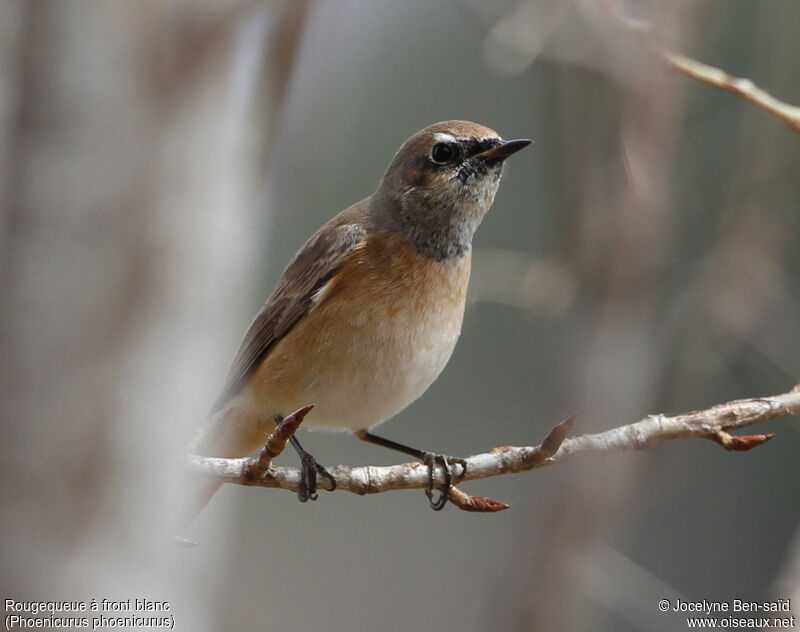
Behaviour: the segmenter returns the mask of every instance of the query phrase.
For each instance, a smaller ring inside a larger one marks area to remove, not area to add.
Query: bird
[[[503,140],[495,130],[469,121],[453,120],[433,124],[412,135],[396,152],[373,194],[341,212],[314,233],[291,260],[274,290],[248,328],[231,365],[224,388],[212,408],[205,427],[196,435],[191,451],[202,456],[243,457],[264,446],[266,437],[285,416],[310,403],[315,407],[303,423],[304,429],[349,431],[359,439],[408,454],[429,467],[428,499],[437,511],[445,505],[453,476],[466,474],[466,461],[421,450],[373,434],[372,429],[388,420],[419,398],[441,373],[452,354],[461,330],[470,271],[473,235],[495,199],[506,159],[532,143],[531,139]],[[291,443],[301,457],[302,486],[298,496],[302,502],[317,499],[318,475],[329,479],[331,491],[337,482],[292,436]],[[433,491],[435,466],[442,466],[446,478],[437,498]],[[202,501],[201,509],[221,485],[215,482]]]

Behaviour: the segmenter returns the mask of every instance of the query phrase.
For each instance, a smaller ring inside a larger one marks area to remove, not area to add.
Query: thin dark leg
[[[423,451],[373,434],[367,431],[363,430],[356,433],[356,436],[363,441],[377,445],[409,455],[423,462],[425,455],[431,453]]]
[[[331,484],[331,491],[335,490],[337,485],[335,478],[322,466],[318,464],[315,458],[303,449],[297,438],[293,435],[290,439],[290,443],[297,452],[301,460],[301,489],[298,493],[298,498],[300,502],[304,502],[317,499],[317,475],[320,474],[328,478]]]
[[[447,502],[452,485],[453,473],[451,464],[457,464],[461,466],[461,473],[456,477],[459,481],[465,476],[467,467],[464,459],[456,458],[417,449],[376,435],[364,430],[355,433],[360,440],[403,453],[416,458],[428,466],[428,487],[425,491],[432,508],[437,511],[442,509]],[[444,474],[444,482],[443,489],[438,497],[434,499],[435,468],[437,464],[442,466]]]

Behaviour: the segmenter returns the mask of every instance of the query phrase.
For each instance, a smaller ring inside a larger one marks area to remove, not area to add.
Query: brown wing
[[[236,395],[261,361],[270,351],[312,307],[315,294],[338,273],[348,260],[366,243],[366,229],[358,223],[335,225],[328,224],[311,237],[290,262],[276,288],[249,327],[231,366],[225,388],[213,406],[210,415],[222,409],[229,399]]]

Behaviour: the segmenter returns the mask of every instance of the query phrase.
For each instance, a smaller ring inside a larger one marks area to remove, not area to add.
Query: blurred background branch
[[[194,630],[217,629],[209,603],[215,583],[179,563],[160,547],[184,503],[178,460],[193,426],[207,412],[206,394],[220,378],[240,315],[247,312],[248,273],[266,247],[255,235],[266,231],[269,215],[263,175],[305,20],[305,2],[62,2],[12,1],[0,3],[0,165],[0,400],[4,437],[0,451],[0,501],[5,507],[0,548],[2,593],[36,599],[130,598],[149,591],[172,603],[180,625]],[[164,457],[164,463],[142,479],[124,483],[130,472]]]
[[[625,28],[635,35],[641,38],[645,48],[653,51],[670,67],[683,74],[709,86],[732,93],[772,114],[795,132],[800,132],[800,106],[794,106],[783,102],[761,88],[751,79],[732,76],[723,70],[669,50],[659,45],[653,25],[644,20],[635,18],[626,13],[623,0],[609,0],[608,5],[613,14]]]
[[[698,61],[660,48],[658,52],[669,65],[676,70],[707,85],[730,92],[752,103],[777,117],[791,129],[796,132],[800,132],[800,107],[787,104],[776,98],[766,91],[760,88],[750,79],[731,76],[723,70],[702,63]]]

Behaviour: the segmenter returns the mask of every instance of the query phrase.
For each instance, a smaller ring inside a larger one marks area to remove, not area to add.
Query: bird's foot
[[[441,454],[436,454],[428,452],[423,452],[422,462],[428,467],[428,486],[425,492],[429,500],[431,507],[436,511],[441,510],[447,503],[454,476],[453,465],[461,465],[461,472],[455,476],[456,480],[462,480],[466,474],[467,466],[465,459],[448,456]],[[444,485],[436,498],[434,488],[436,467],[438,464],[442,467],[444,474]]]
[[[336,479],[332,476],[328,470],[318,463],[314,457],[306,451],[301,454],[301,488],[298,492],[298,499],[302,502],[312,501],[317,499],[317,476],[321,475],[329,480],[331,487],[330,491],[335,491],[337,484]]]
[[[320,474],[328,479],[331,487],[329,491],[334,491],[337,486],[336,479],[323,466],[319,465],[315,458],[302,447],[294,435],[290,436],[290,442],[300,457],[301,461],[301,488],[298,492],[298,498],[301,502],[305,502],[317,499],[317,475]]]

